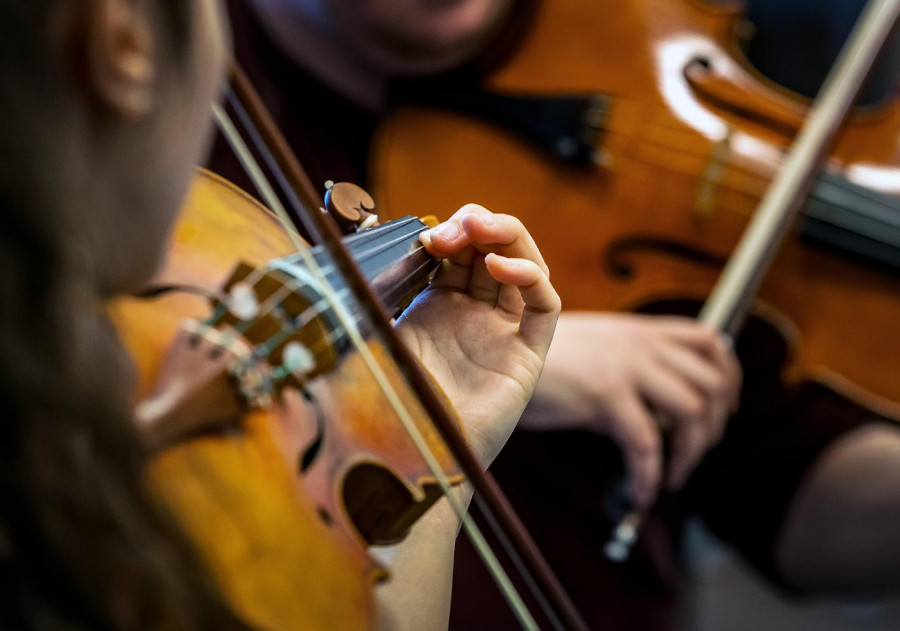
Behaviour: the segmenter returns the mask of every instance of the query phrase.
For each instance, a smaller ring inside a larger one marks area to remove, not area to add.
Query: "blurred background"
[[[900,596],[882,600],[839,603],[824,600],[790,598],[777,593],[747,566],[736,554],[710,534],[696,520],[687,530],[687,559],[682,604],[677,631],[895,631],[900,628]]]

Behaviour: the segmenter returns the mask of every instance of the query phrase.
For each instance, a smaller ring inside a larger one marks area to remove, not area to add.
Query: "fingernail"
[[[437,236],[446,241],[453,241],[459,236],[460,232],[459,226],[454,221],[451,221],[440,224],[431,231],[432,236]]]

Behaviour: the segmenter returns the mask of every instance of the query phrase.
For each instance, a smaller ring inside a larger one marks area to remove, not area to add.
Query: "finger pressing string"
[[[695,468],[705,451],[708,443],[706,428],[700,423],[681,423],[676,427],[671,436],[671,458],[668,466],[667,479],[667,488],[673,491],[681,489],[691,471]]]
[[[447,221],[443,222],[434,228],[423,233],[420,238],[426,248],[432,255],[450,260],[456,264],[466,266],[470,266],[475,251],[465,249],[472,241],[471,237],[464,228],[463,219],[473,213],[490,214],[487,210],[482,207],[470,204],[462,208],[451,216]]]
[[[460,224],[452,217],[451,219],[430,230],[423,232],[419,237],[427,252],[433,256],[445,259],[440,272],[433,281],[432,286],[436,288],[447,288],[459,291],[467,291],[472,277],[474,258],[474,250],[466,247],[469,242],[465,237]]]
[[[622,450],[629,476],[629,495],[633,503],[640,508],[646,508],[651,505],[657,493],[662,476],[662,442],[656,423],[647,410],[636,390],[626,389],[611,400],[609,413],[614,419],[609,428],[612,437]]]
[[[494,214],[480,206],[473,204],[468,204],[455,213],[450,219],[422,235],[422,241],[433,255],[451,259],[462,264],[469,264],[469,259],[457,261],[453,258],[462,252],[465,247],[471,244],[476,250],[484,254],[495,252],[511,258],[525,258],[535,261],[547,275],[548,269],[532,237],[518,219],[510,215]]]

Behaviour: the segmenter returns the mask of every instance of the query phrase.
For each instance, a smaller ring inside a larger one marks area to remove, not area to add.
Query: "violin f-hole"
[[[312,408],[315,419],[316,429],[316,433],[314,438],[308,447],[303,451],[298,459],[298,473],[304,475],[316,459],[321,452],[324,444],[326,420],[320,405],[307,388],[303,387],[300,391],[303,398],[309,405]]]

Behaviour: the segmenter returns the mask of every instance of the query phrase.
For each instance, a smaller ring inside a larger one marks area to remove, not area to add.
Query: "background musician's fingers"
[[[716,399],[710,403],[706,424],[709,429],[707,451],[713,448],[722,440],[732,411],[731,402],[729,399]]]
[[[708,427],[710,436],[719,437],[724,429],[733,399],[735,379],[731,367],[719,360],[714,359],[680,344],[670,344],[661,349],[659,358],[662,363],[685,379],[695,391],[701,395],[704,409],[700,414],[702,420]]]
[[[662,448],[659,430],[654,420],[647,410],[639,394],[633,389],[622,392],[609,402],[608,412],[611,418],[609,433],[611,437],[622,450],[628,474],[628,489],[631,500],[638,508],[645,508],[650,506],[657,494],[662,479]]]
[[[739,401],[742,382],[742,370],[739,362],[733,351],[731,342],[725,335],[693,320],[677,317],[663,318],[661,330],[668,336],[702,355],[724,380],[719,383],[711,383],[697,374],[690,365],[685,367],[692,373],[692,378],[701,390],[713,398],[726,397],[729,401],[729,412],[736,411]]]
[[[659,316],[655,315],[645,317],[652,320],[655,329],[675,340],[695,346],[709,348],[715,343],[719,333],[693,318],[683,316],[665,315]]]
[[[660,330],[673,339],[680,341],[701,352],[715,362],[722,371],[727,374],[733,390],[739,390],[741,383],[741,370],[740,365],[733,351],[731,342],[726,336],[694,320],[678,317],[665,317],[660,319],[662,325]]]
[[[648,366],[641,371],[640,384],[640,392],[652,406],[672,419],[676,423],[698,418],[707,411],[707,402],[705,398],[683,374],[673,369],[655,357],[642,362]]]
[[[721,363],[681,344],[668,344],[659,353],[659,360],[670,369],[683,376],[697,389],[709,397],[730,395],[731,377]]]
[[[670,438],[670,446],[669,461],[667,467],[666,484],[668,489],[677,490],[681,488],[689,475],[695,468],[707,450],[710,440],[709,429],[701,421],[675,423],[673,427]]]
[[[728,385],[728,395],[729,407],[728,412],[733,413],[737,411],[739,404],[743,378],[742,368],[740,362],[732,349],[732,344],[730,340],[723,335],[718,335],[714,347],[711,357],[720,365],[723,372],[727,377]]]

